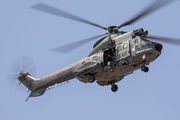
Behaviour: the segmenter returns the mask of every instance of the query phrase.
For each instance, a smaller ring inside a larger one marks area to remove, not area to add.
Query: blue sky
[[[51,49],[78,40],[105,33],[105,31],[92,26],[51,15],[30,9],[31,6],[37,3],[42,2],[64,10],[106,27],[112,25],[119,25],[130,18],[150,4],[154,0],[140,0],[136,1],[130,0],[98,0],[88,0],[90,1],[78,0],[74,1],[70,0],[45,0],[41,1],[37,0],[26,1],[20,0],[13,1],[7,0],[1,0],[0,9],[0,31],[1,65],[0,70],[1,74],[0,93],[1,98],[0,103],[0,120],[50,120],[54,119],[79,120],[83,119],[90,120],[116,120],[121,119],[130,120],[134,119],[141,120],[180,120],[180,99],[179,94],[180,90],[179,67],[180,55],[179,57],[180,46],[173,45],[161,42],[163,45],[163,51],[161,56],[155,61],[149,65],[150,70],[148,73],[144,73],[139,70],[130,75],[125,77],[121,82],[117,83],[119,90],[115,93],[111,93],[110,86],[102,87],[95,83],[91,84],[85,84],[80,82],[76,79],[71,80],[68,84],[46,92],[43,96],[28,99],[28,102],[24,102],[28,95],[25,91],[15,91],[7,85],[7,78],[8,70],[13,61],[20,56],[25,55],[32,57],[37,65],[37,72],[35,77],[40,78],[59,69],[79,60],[87,56],[92,49],[95,40],[79,48],[68,54],[55,53],[49,50]],[[128,31],[140,28],[148,29],[150,35],[168,36],[166,37],[180,38],[179,30],[180,26],[180,19],[179,15],[180,9],[180,0],[173,3],[144,18],[132,25],[127,27],[123,27],[122,30]]]

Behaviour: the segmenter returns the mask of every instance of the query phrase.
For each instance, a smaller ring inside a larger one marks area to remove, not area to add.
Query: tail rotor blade
[[[31,57],[27,56],[22,56],[21,58],[22,62],[21,60],[22,64],[21,62],[22,66],[22,70],[26,71],[29,67],[31,67],[34,62],[34,61]]]
[[[9,72],[14,72],[15,73],[20,72],[21,68],[21,66],[20,59],[18,57],[11,65],[9,69]]]
[[[23,84],[20,83],[19,81],[16,81],[15,85],[14,85],[13,90],[15,90],[15,91],[22,91],[24,89],[21,87]],[[21,86],[20,86],[21,85]]]
[[[11,74],[7,75],[7,80],[9,87],[13,88],[16,82],[16,80],[18,77],[18,73],[16,74]]]
[[[33,76],[37,75],[36,74],[36,65],[35,64],[33,65],[26,70],[28,72]]]

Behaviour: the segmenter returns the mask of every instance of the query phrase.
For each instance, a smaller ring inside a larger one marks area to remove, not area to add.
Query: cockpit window
[[[83,61],[82,64],[85,64],[85,61]]]

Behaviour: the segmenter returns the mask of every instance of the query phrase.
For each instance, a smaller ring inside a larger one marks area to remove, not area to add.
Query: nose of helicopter
[[[163,45],[159,43],[155,43],[154,46],[157,51],[161,52],[163,47]]]

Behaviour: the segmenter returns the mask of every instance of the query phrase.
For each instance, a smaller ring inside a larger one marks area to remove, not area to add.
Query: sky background
[[[9,87],[7,81],[8,70],[13,61],[17,58],[26,55],[33,58],[37,67],[37,72],[35,77],[40,78],[87,56],[91,52],[93,44],[98,40],[95,40],[67,54],[63,54],[50,51],[50,49],[72,42],[105,33],[105,31],[95,27],[74,21],[37,11],[29,8],[35,4],[41,2],[51,5],[106,27],[113,25],[119,25],[132,17],[149,5],[154,0],[140,0],[136,1],[130,0],[88,0],[42,0],[44,1],[36,0],[27,1],[21,0],[0,0],[0,42],[1,40],[0,49],[1,57],[0,61],[1,65],[0,70],[0,120],[53,120],[57,119],[66,120],[125,120],[180,120],[180,80],[179,76],[180,72],[180,51],[180,46],[163,43],[163,48],[162,55],[155,61],[149,65],[150,70],[147,74],[139,70],[130,75],[125,77],[122,81],[117,83],[119,90],[115,93],[111,92],[110,86],[102,87],[95,83],[91,84],[85,84],[74,79],[67,84],[52,90],[48,91],[42,96],[28,99],[28,102],[24,102],[28,95],[24,90],[20,91],[16,91]],[[180,38],[180,18],[179,14],[180,10],[180,0],[173,3],[144,18],[130,26],[121,29],[127,31],[143,28],[148,30],[149,34],[175,38]]]

